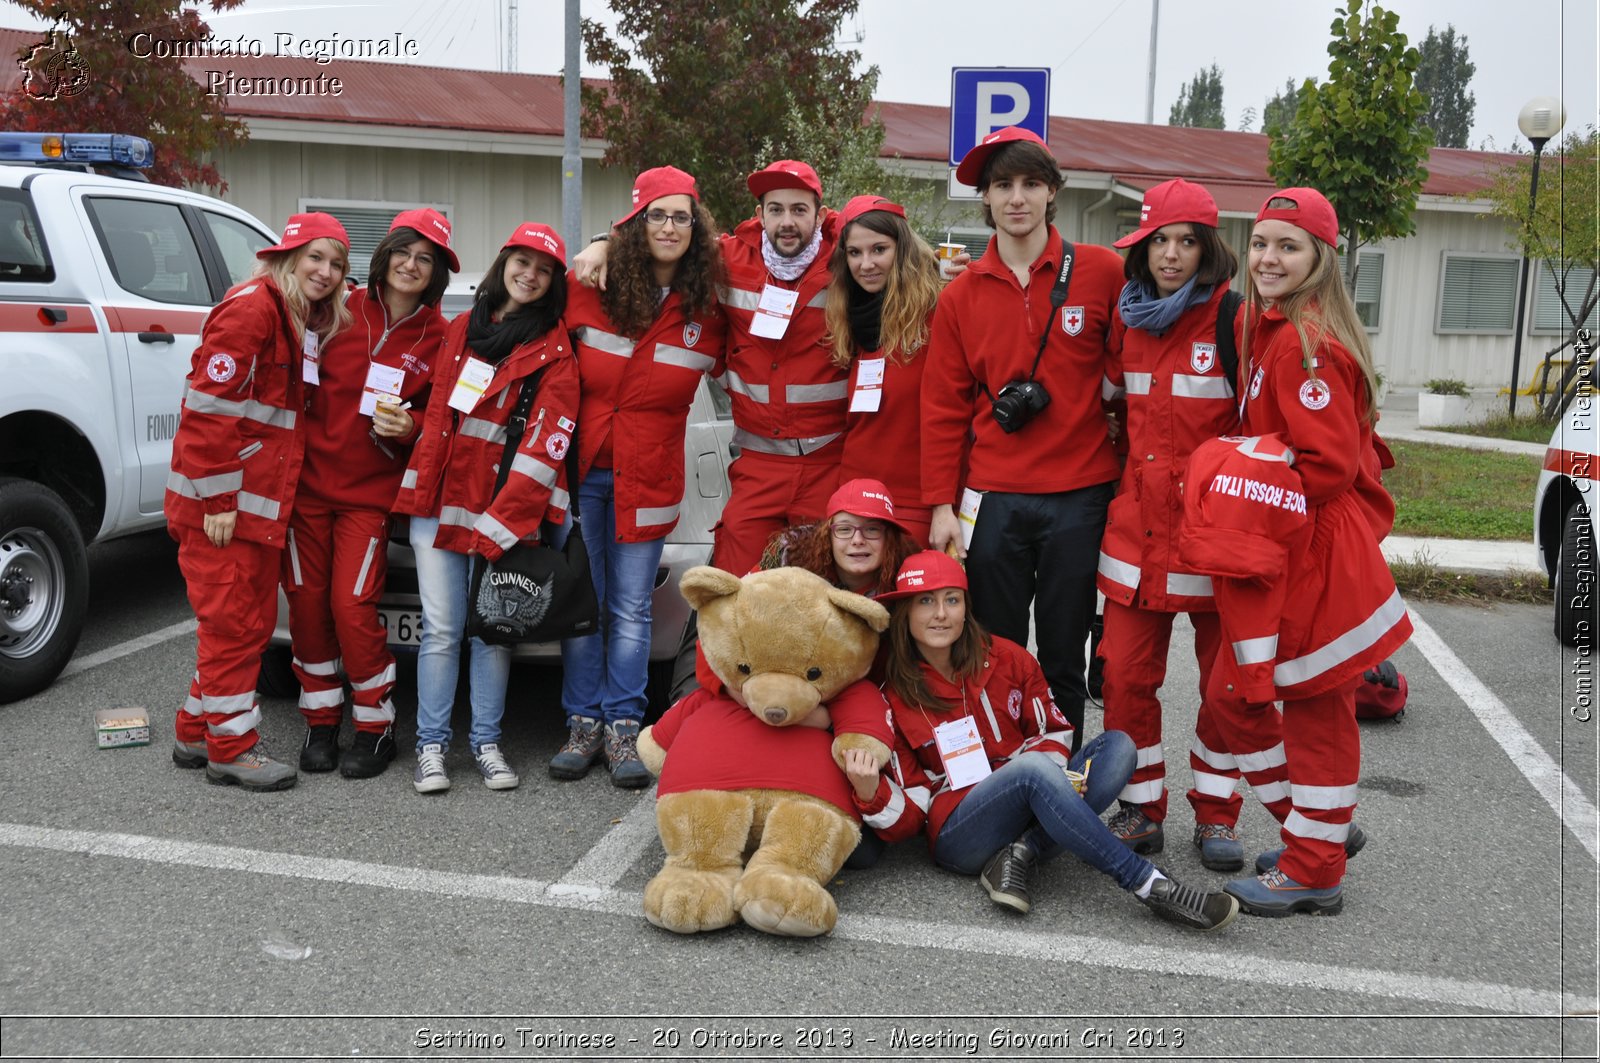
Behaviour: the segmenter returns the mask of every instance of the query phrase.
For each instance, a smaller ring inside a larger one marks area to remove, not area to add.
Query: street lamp
[[[1546,143],[1562,128],[1565,118],[1564,108],[1557,97],[1537,97],[1527,103],[1520,112],[1518,118],[1519,129],[1532,145],[1534,154],[1530,185],[1530,202],[1528,220],[1530,235],[1534,227],[1541,154]],[[1509,415],[1514,418],[1515,412],[1531,262],[1528,252],[1528,241],[1524,240],[1515,328],[1509,411]]]

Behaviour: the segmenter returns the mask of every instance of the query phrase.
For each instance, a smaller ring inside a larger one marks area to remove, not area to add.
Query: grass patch
[[[1488,604],[1498,602],[1533,604],[1550,604],[1552,593],[1543,574],[1526,571],[1516,571],[1495,575],[1457,572],[1441,569],[1423,551],[1410,560],[1392,561],[1389,568],[1401,593],[1406,599]]]
[[[1536,417],[1511,417],[1503,412],[1491,416],[1484,421],[1476,424],[1441,427],[1435,430],[1466,435],[1482,436],[1542,444],[1549,442],[1555,426]]]
[[[1541,465],[1537,457],[1400,441],[1390,441],[1397,465],[1384,473],[1384,485],[1395,500],[1397,511],[1394,535],[1464,539],[1532,541],[1532,502]]]

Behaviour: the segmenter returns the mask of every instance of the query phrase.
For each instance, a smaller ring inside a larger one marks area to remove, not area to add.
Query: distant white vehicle
[[[1600,596],[1596,583],[1600,560],[1597,556],[1594,514],[1600,458],[1600,399],[1594,392],[1579,392],[1551,437],[1537,487],[1534,509],[1535,540],[1543,567],[1554,590],[1554,632],[1567,645],[1594,647]]]

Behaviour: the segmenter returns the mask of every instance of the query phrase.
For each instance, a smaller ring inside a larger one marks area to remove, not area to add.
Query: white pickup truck
[[[162,526],[163,498],[183,387],[202,321],[227,288],[250,275],[257,250],[276,242],[271,230],[246,212],[211,197],[147,183],[137,171],[152,157],[148,140],[112,135],[0,133],[0,703],[20,699],[47,687],[67,664],[80,637],[89,589],[86,543]]]

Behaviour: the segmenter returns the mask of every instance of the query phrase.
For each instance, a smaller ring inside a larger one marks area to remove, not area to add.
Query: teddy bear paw
[[[648,883],[644,892],[643,907],[647,922],[675,933],[689,934],[722,928],[733,924],[738,917],[734,899],[734,879],[732,874],[669,868],[663,870]]]
[[[837,905],[828,891],[812,879],[770,868],[764,868],[747,872],[740,880],[734,894],[734,902],[743,921],[758,930],[780,936],[810,937],[830,933],[837,921]]]

